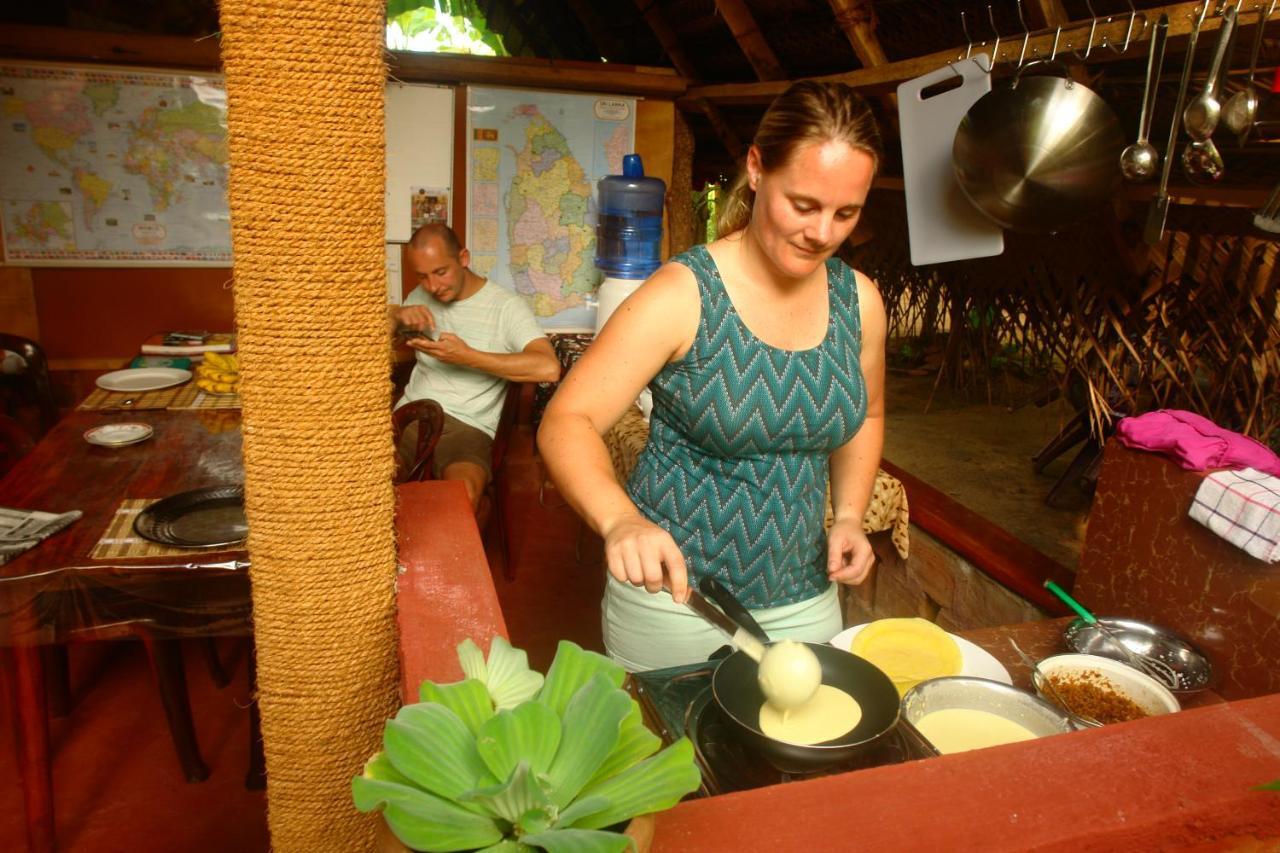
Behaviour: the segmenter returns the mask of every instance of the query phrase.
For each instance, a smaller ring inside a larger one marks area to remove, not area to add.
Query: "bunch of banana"
[[[230,394],[238,392],[240,375],[238,358],[234,355],[208,352],[204,355],[204,360],[196,369],[196,386],[207,392],[217,394]]]

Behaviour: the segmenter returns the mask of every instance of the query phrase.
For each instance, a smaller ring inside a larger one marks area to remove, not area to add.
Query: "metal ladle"
[[[1126,180],[1136,182],[1145,180],[1153,175],[1159,162],[1159,152],[1148,140],[1155,98],[1155,91],[1158,86],[1162,68],[1165,44],[1169,23],[1168,16],[1164,13],[1157,22],[1151,41],[1137,140],[1122,151],[1120,161],[1121,172]]]
[[[1266,23],[1276,6],[1276,0],[1273,0],[1265,10],[1259,4],[1258,13],[1257,30],[1252,49],[1248,79],[1244,89],[1231,97],[1223,107],[1221,120],[1237,137],[1239,145],[1243,147],[1252,130],[1259,102],[1254,83],[1258,57],[1263,38]]]
[[[1221,179],[1225,170],[1222,156],[1211,138],[1220,118],[1221,106],[1216,97],[1221,67],[1229,46],[1237,15],[1235,7],[1224,10],[1218,42],[1208,74],[1204,90],[1186,106],[1183,116],[1183,122],[1191,141],[1183,151],[1181,161],[1184,173],[1192,183],[1203,185],[1215,183]]]

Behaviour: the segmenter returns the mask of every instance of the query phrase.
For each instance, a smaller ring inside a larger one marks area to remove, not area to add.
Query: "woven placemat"
[[[241,398],[239,393],[227,394],[213,394],[205,391],[192,382],[183,386],[167,408],[171,410],[204,409],[241,409]]]
[[[82,410],[147,410],[168,408],[177,396],[188,385],[184,385],[144,392],[116,392],[97,388],[77,407]],[[125,404],[129,399],[133,402]]]
[[[208,550],[181,548],[162,545],[142,538],[133,529],[134,522],[139,513],[158,499],[125,499],[117,508],[106,530],[90,552],[90,559],[99,560],[188,555]]]

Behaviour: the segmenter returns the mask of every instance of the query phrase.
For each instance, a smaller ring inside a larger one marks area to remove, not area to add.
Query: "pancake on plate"
[[[934,624],[922,618],[887,618],[870,623],[853,638],[849,651],[867,660],[887,674],[902,696],[922,680],[959,674],[964,666],[959,646],[949,634]]]

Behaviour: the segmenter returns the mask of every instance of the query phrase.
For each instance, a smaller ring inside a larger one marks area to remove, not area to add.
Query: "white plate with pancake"
[[[962,669],[960,675],[984,678],[1012,685],[1012,680],[1006,668],[993,656],[979,646],[964,638],[948,632],[949,636],[958,644],[962,658]],[[844,651],[849,651],[853,638],[870,623],[866,623],[846,629],[829,640],[830,644]]]

